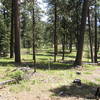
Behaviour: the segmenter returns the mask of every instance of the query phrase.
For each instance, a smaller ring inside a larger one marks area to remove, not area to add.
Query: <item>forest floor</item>
[[[34,74],[30,80],[26,81],[22,81],[18,84],[5,85],[5,86],[0,89],[0,100],[84,100],[84,98],[91,97],[93,97],[95,93],[96,89],[96,87],[100,86],[100,67],[98,66],[85,66],[85,68],[81,69],[75,69],[59,70],[37,70],[37,73]],[[81,79],[82,83],[82,86],[80,87],[78,87],[72,83],[74,79]],[[82,75],[77,75],[76,73],[77,71],[82,73],[80,74]],[[92,69],[90,68],[93,67]]]
[[[58,62],[54,63],[53,64],[51,60],[49,64],[48,61],[48,55],[47,57],[45,53],[44,55],[39,55],[36,57],[40,60],[38,60],[37,68],[37,72],[33,74],[33,76],[29,79],[31,80],[23,80],[16,84],[11,84],[3,86],[0,87],[0,100],[90,100],[89,98],[93,98],[97,88],[98,87],[100,87],[100,66],[94,65],[84,64],[83,67],[79,68],[73,68],[72,63],[71,61],[68,62],[70,63],[60,62],[58,58]],[[29,58],[29,61],[31,61],[29,55],[22,57],[23,61],[21,65],[17,65],[13,63],[13,59],[5,58],[0,59],[0,82],[5,81],[3,80],[8,80],[10,79],[9,74],[14,69],[18,67],[27,67],[27,66],[31,67],[32,72],[34,70],[32,67],[32,61],[31,63],[27,62],[26,64],[26,58]],[[76,79],[80,79],[82,81],[82,85],[80,87],[72,83]],[[68,58],[65,60],[72,60],[74,55],[75,54],[69,55],[70,58]],[[77,72],[78,72],[82,73],[78,75]],[[57,57],[60,58],[60,57],[61,56]],[[45,60],[46,62],[43,61]],[[94,100],[96,99],[91,99]],[[52,55],[51,56],[52,58]]]

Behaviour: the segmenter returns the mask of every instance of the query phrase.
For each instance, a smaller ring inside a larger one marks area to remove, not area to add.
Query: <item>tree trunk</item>
[[[79,13],[79,9],[82,9],[80,7],[76,6],[76,30],[75,34],[76,42],[76,51],[78,47],[78,43],[79,33],[80,26],[79,28],[80,22],[79,24],[80,20],[79,15],[80,17]]]
[[[69,49],[70,50],[69,53],[73,52],[72,51],[72,44],[73,46],[72,39],[72,34],[70,34],[70,38]]]
[[[86,22],[87,13],[88,7],[88,0],[84,0],[82,11],[81,25],[80,28],[80,33],[78,41],[78,45],[77,52],[76,59],[74,63],[74,65],[82,65],[82,59],[83,51],[84,37],[85,30]]]
[[[19,22],[20,24],[19,13],[19,0],[14,0],[16,1],[13,0],[14,7],[13,5],[14,9],[13,13],[14,15],[14,27],[15,41],[15,61],[16,63],[20,63],[21,62],[20,55],[20,29]]]
[[[92,64],[94,62],[93,53],[93,47],[92,43],[93,45],[92,38],[91,26],[90,19],[90,11],[88,7],[88,21],[89,33],[90,46],[91,59]]]
[[[95,3],[95,44],[94,57],[94,62],[97,63],[97,50],[98,46],[97,45],[97,13],[96,9],[97,7]],[[95,1],[96,1],[97,0],[95,0]]]
[[[57,47],[57,5],[55,0],[55,10],[54,8],[55,14],[54,12],[55,17],[54,28],[54,62],[56,62],[57,50],[58,52]]]
[[[4,7],[3,12],[4,19],[6,19],[6,11]]]
[[[13,21],[14,23],[13,12],[14,12],[13,9],[13,0],[12,1],[12,5],[11,18],[11,29],[10,42],[10,58],[13,58],[14,46],[14,40],[13,42],[14,38],[14,25]]]
[[[63,34],[62,46],[62,50],[63,54],[62,56],[62,60],[64,60],[65,54],[65,34]]]
[[[32,20],[33,24],[33,54],[34,66],[34,72],[36,72],[36,61],[35,48],[35,18],[34,5],[34,0],[33,1],[33,22]]]

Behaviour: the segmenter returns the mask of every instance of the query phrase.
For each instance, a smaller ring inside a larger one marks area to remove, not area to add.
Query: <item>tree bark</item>
[[[77,65],[80,65],[81,67],[82,63],[82,59],[83,51],[84,37],[85,30],[86,22],[87,13],[88,7],[88,0],[84,0],[82,11],[81,25],[80,28],[80,33],[78,41],[78,45],[77,52],[76,59],[74,63],[75,67]]]
[[[20,24],[19,13],[19,0],[13,0],[14,7],[13,5],[14,9],[13,13],[14,15],[14,26],[15,40],[15,61],[16,63],[20,63],[21,62],[20,53],[20,26],[19,22]]]
[[[91,26],[90,19],[90,9],[88,7],[88,23],[89,31],[89,35],[90,47],[91,59],[92,64],[94,62],[93,53],[93,47],[92,43],[93,45],[92,38]]]
[[[13,58],[14,46],[14,24],[13,21],[14,23],[13,11],[14,13],[13,9],[14,11],[13,6],[13,0],[12,0],[12,4],[11,15],[11,29],[10,42],[10,58]]]
[[[95,43],[94,56],[94,62],[97,63],[97,53],[98,49],[97,51],[98,47],[97,44],[98,46],[97,41],[97,10],[96,12],[97,7],[95,3]],[[96,3],[96,0],[95,1]]]
[[[80,23],[79,23],[81,19],[79,18],[80,14],[79,13],[79,9],[81,9],[80,6],[76,6],[76,11],[75,9],[76,13],[76,30],[75,34],[76,42],[76,51],[78,47],[79,32],[80,26],[79,28]],[[78,4],[77,3],[77,5],[78,5]]]
[[[62,49],[63,55],[62,56],[62,60],[64,60],[65,54],[65,32],[63,35],[62,45]]]
[[[33,1],[33,17],[32,15],[33,19],[33,22],[32,20],[33,24],[33,54],[34,66],[34,72],[36,72],[36,61],[35,48],[35,18],[34,5],[34,0]]]
[[[72,34],[70,34],[70,38],[69,49],[69,53],[73,52],[72,51],[72,44],[73,46],[72,39]]]
[[[55,10],[54,17],[55,15],[54,28],[54,62],[56,62],[57,50],[58,52],[57,47],[57,5],[55,0],[55,5],[54,12]]]

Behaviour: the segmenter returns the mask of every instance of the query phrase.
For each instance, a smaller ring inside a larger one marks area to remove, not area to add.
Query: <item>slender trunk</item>
[[[65,34],[63,34],[62,46],[63,55],[62,56],[62,60],[64,60],[65,54]]]
[[[80,6],[79,9],[77,6],[76,9],[76,26],[77,24],[76,29],[76,35],[75,33],[76,41],[76,51],[78,47],[78,43],[79,33],[79,21],[80,23],[79,16],[79,10]]]
[[[99,51],[99,41],[97,44],[97,54]]]
[[[95,44],[94,57],[94,62],[97,63],[97,47],[98,49],[97,42],[97,13],[96,9],[97,7],[95,3]]]
[[[3,12],[4,19],[6,19],[6,14],[5,9],[4,7]]]
[[[100,41],[98,41],[98,53],[100,49]],[[100,33],[100,24],[99,26],[99,35]],[[99,24],[100,22],[100,17],[99,19]],[[100,14],[100,11],[99,12]],[[100,38],[99,37],[99,39],[100,39]]]
[[[88,0],[84,0],[82,11],[81,25],[80,28],[80,33],[78,41],[78,45],[77,52],[76,59],[74,63],[74,65],[82,65],[82,60],[83,50],[84,38],[85,30],[86,22],[87,12],[88,8],[87,10],[88,6]]]
[[[35,48],[35,18],[34,5],[34,0],[33,1],[33,54],[34,66],[34,72],[36,72],[36,61]]]
[[[69,49],[70,50],[69,53],[73,52],[72,51],[72,34],[70,34],[70,38]]]
[[[93,44],[92,40],[92,36],[91,33],[92,35],[91,29],[90,16],[90,10],[88,8],[88,21],[89,33],[90,46],[91,58],[91,62],[93,63],[94,62],[93,55],[93,45],[91,44]]]
[[[14,2],[13,0],[14,7],[13,5],[14,9],[13,13],[14,15],[14,26],[15,40],[15,61],[16,63],[20,63],[21,62],[20,53],[20,30],[19,21],[20,23],[19,16],[19,0],[15,0]]]
[[[54,16],[55,15],[54,30],[54,62],[56,62],[57,50],[58,52],[57,47],[57,9],[56,0],[55,3],[55,10],[54,8],[55,12]]]
[[[66,49],[68,49],[68,42],[69,38],[68,40],[68,35],[67,33],[65,37],[66,39]]]
[[[13,58],[14,46],[14,40],[13,42],[14,36],[13,38],[14,34],[14,26],[13,28],[14,24],[13,21],[14,23],[13,16],[13,11],[14,13],[13,8],[13,0],[12,1],[12,5],[11,18],[11,29],[10,42],[10,58]]]

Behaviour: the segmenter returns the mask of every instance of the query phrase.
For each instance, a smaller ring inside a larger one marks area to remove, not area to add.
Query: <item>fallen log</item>
[[[1,82],[0,81],[0,85],[4,85],[9,84],[13,82],[17,82],[17,80],[15,79],[11,79],[13,80],[8,80]]]
[[[28,67],[19,67],[21,68],[17,68],[11,71],[12,72],[16,72],[14,71],[20,70],[24,72],[27,72],[32,69]]]
[[[26,74],[22,77],[24,78],[18,79],[19,78],[8,80],[1,82],[0,81],[0,86],[12,83],[13,82],[19,83],[19,81],[24,80],[28,80],[32,77],[34,73],[33,72],[29,74]]]
[[[17,68],[11,71],[12,72],[16,72],[14,71],[20,70],[24,72],[24,75],[20,77],[15,77],[14,79],[8,80],[1,82],[0,81],[0,86],[1,86],[12,83],[14,82],[19,83],[19,81],[24,80],[28,80],[33,76],[34,72],[30,72],[28,71],[32,69],[25,67],[21,67],[23,68]]]

